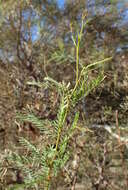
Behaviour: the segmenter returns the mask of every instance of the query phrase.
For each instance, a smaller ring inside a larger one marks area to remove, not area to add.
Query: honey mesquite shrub
[[[24,183],[19,185],[15,185],[12,189],[16,189],[21,186],[24,189],[43,189],[48,190],[51,186],[51,190],[54,179],[63,168],[66,164],[66,162],[70,159],[71,151],[70,153],[71,148],[69,145],[70,140],[73,136],[74,132],[79,129],[78,121],[79,119],[79,112],[76,112],[73,119],[70,123],[70,127],[67,123],[67,118],[70,114],[71,110],[75,107],[78,102],[89,94],[94,89],[104,80],[103,74],[99,72],[95,78],[91,79],[89,77],[91,71],[95,69],[105,62],[110,60],[112,58],[107,58],[101,61],[96,62],[87,66],[85,66],[80,69],[79,64],[79,59],[80,41],[81,43],[84,28],[87,23],[86,15],[82,15],[80,31],[75,35],[72,34],[72,39],[75,46],[76,52],[76,79],[74,87],[72,89],[70,82],[67,85],[66,82],[58,82],[53,79],[49,77],[44,78],[44,83],[42,84],[33,82],[29,82],[29,85],[37,85],[44,88],[49,88],[58,91],[60,98],[60,102],[57,114],[57,117],[53,120],[42,120],[37,117],[31,113],[28,115],[21,115],[17,117],[22,121],[29,121],[41,131],[43,135],[41,142],[36,146],[24,138],[20,138],[20,142],[25,149],[26,153],[22,155],[13,152],[9,158],[9,161],[13,163],[24,175]],[[72,26],[70,31],[72,32]]]

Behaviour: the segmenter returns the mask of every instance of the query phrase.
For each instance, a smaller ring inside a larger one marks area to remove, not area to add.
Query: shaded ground
[[[32,111],[39,117],[43,119],[46,118],[53,120],[56,116],[56,112],[59,101],[59,97],[56,91],[52,92],[45,89],[40,89],[26,85],[26,82],[33,80],[27,71],[24,72],[15,65],[6,66],[1,63],[0,66],[0,136],[1,158],[1,162],[4,163],[2,155],[4,150],[5,153],[9,149],[16,150],[19,145],[19,137],[23,136],[32,141],[36,144],[40,141],[42,137],[37,129],[30,123],[24,123],[20,124],[16,119],[17,112],[27,112]],[[72,143],[74,144],[72,156],[76,155],[76,158],[80,159],[78,170],[76,189],[85,190],[94,188],[95,189],[120,189],[127,188],[127,184],[126,184],[128,173],[125,160],[127,153],[126,147],[123,145],[120,151],[116,140],[112,140],[110,136],[102,129],[98,130],[94,129],[93,133],[82,134],[80,133],[76,134],[76,138],[72,139]],[[118,110],[119,125],[128,126],[128,91],[127,87],[128,81],[127,55],[123,55],[122,58],[120,56],[120,62],[115,62],[118,60],[118,56],[113,63],[113,69],[106,71],[106,78],[102,85],[78,105],[78,108],[81,112],[81,125],[89,126],[95,124],[99,124],[103,125],[107,124],[112,125],[116,123],[115,111]],[[13,165],[12,167],[5,172],[2,169],[1,179],[0,183],[3,190],[11,184],[24,182],[21,175],[19,170],[18,172]],[[67,169],[69,172],[68,178],[61,173],[62,181],[60,176],[60,185],[63,185],[64,189],[71,189],[73,181],[76,175],[76,170],[71,169],[71,160],[67,165]],[[72,71],[72,69],[66,69],[61,67],[61,72],[57,66],[55,71],[49,69],[49,73],[56,74],[55,78],[61,79],[66,77],[66,80],[70,80]],[[59,189],[59,182],[56,186],[56,179],[54,189]],[[121,169],[125,167],[125,172]],[[115,167],[116,163],[119,167]],[[86,183],[89,186],[86,188]],[[63,182],[64,177],[66,181]],[[112,148],[116,147],[115,150]],[[110,186],[107,184],[110,183]]]

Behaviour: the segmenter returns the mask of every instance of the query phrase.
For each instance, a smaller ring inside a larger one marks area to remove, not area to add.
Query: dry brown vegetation
[[[81,1],[81,7],[75,0],[72,6],[74,11],[70,11],[70,2],[62,13],[57,7],[47,1],[41,1],[47,11],[41,12],[41,4],[21,1],[21,4],[16,3],[10,6],[9,1],[1,6],[7,7],[2,13],[2,17],[6,18],[0,25],[0,33],[2,34],[0,42],[1,55],[0,66],[0,148],[0,190],[29,189],[24,187],[24,175],[14,163],[6,158],[14,151],[29,157],[30,152],[22,147],[19,141],[20,137],[24,137],[35,145],[40,148],[43,142],[45,146],[52,141],[29,121],[18,121],[17,114],[26,114],[31,113],[35,114],[38,118],[53,121],[56,117],[60,101],[60,96],[55,88],[48,89],[32,85],[28,85],[28,82],[37,81],[41,83],[47,75],[59,81],[71,82],[71,86],[74,86],[75,76],[75,51],[71,42],[69,33],[70,27],[67,23],[72,20],[74,32],[78,28],[77,23],[79,23],[79,15],[83,9],[85,1]],[[100,69],[106,77],[100,86],[92,91],[89,95],[78,103],[67,118],[66,125],[69,127],[75,112],[80,110],[80,116],[78,124],[81,128],[76,130],[69,143],[68,148],[71,154],[70,158],[57,176],[52,179],[52,183],[51,190],[92,190],[123,190],[128,189],[128,141],[127,137],[128,133],[128,69],[127,65],[128,59],[127,50],[116,53],[116,46],[124,44],[127,38],[125,27],[124,28],[112,27],[112,25],[116,20],[116,13],[112,17],[111,12],[103,17],[99,15],[94,16],[87,26],[87,30],[84,34],[80,50],[80,64],[84,66],[93,62],[109,56],[113,57],[109,63],[105,63]],[[40,29],[40,38],[35,41],[32,40],[31,28],[37,20],[36,15],[37,13],[40,25],[42,17],[46,16],[46,26]],[[98,74],[94,69],[89,77],[91,78]],[[24,16],[25,11],[30,12],[27,21]],[[33,187],[33,189],[43,189],[41,182],[37,187]],[[13,56],[13,61],[10,61],[8,53]],[[25,40],[25,28],[29,37]],[[104,126],[109,126],[112,131],[108,130]],[[99,35],[104,32],[104,38]],[[56,30],[54,37],[51,35]],[[47,125],[49,131],[51,126]]]

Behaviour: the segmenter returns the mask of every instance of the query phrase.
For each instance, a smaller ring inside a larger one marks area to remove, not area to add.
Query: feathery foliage
[[[48,137],[49,142],[46,145],[41,143],[41,147],[37,147],[29,142],[29,141],[23,138],[19,139],[21,144],[27,151],[26,156],[21,156],[17,154],[12,154],[11,158],[23,172],[25,176],[24,181],[24,187],[28,188],[29,187],[33,187],[48,190],[52,184],[52,179],[57,176],[58,172],[64,167],[70,156],[69,145],[70,140],[78,126],[79,112],[76,112],[73,120],[69,126],[67,126],[67,119],[70,114],[71,109],[83,98],[87,96],[94,89],[105,79],[102,73],[100,73],[92,79],[90,76],[91,71],[98,67],[103,63],[110,60],[112,58],[108,58],[98,62],[89,65],[84,67],[80,70],[79,65],[79,59],[80,41],[81,43],[84,28],[87,22],[86,19],[86,14],[83,14],[82,17],[81,27],[75,38],[72,33],[72,37],[75,47],[76,51],[76,79],[74,87],[72,88],[70,83],[66,84],[65,82],[58,82],[50,77],[46,77],[43,84],[36,82],[29,82],[29,85],[36,85],[39,87],[45,86],[49,88],[55,87],[60,95],[60,102],[56,118],[52,121],[46,120],[41,120],[36,116],[32,114],[17,116],[21,120],[30,122],[42,132],[42,135],[46,135],[50,137],[50,139],[52,135],[52,143]],[[50,124],[50,129],[46,127]],[[72,26],[70,31],[72,32]]]

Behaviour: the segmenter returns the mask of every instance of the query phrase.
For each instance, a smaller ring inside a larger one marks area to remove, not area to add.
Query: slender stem
[[[49,168],[48,179],[47,177],[48,181],[47,179],[48,183],[46,189],[47,190],[49,189],[49,186],[51,178],[53,167],[53,163],[56,158],[58,152],[58,148],[61,136],[61,134],[63,127],[62,125],[64,125],[65,121],[66,120],[69,109],[69,105],[70,101],[68,100],[66,111],[63,121],[63,124],[60,125],[59,128],[57,136],[56,144],[55,151],[56,151],[54,156],[51,161]]]
[[[80,32],[78,32],[77,38],[79,38],[75,41],[76,53],[76,82],[73,90],[74,92],[74,88],[75,90],[77,86],[79,82],[78,83],[79,79],[79,54],[80,44],[83,32],[84,26],[84,24],[83,19],[82,19]]]
[[[57,138],[56,143],[56,153],[58,149],[58,148],[61,135],[61,133],[63,126],[60,126],[59,129]],[[67,117],[69,104],[68,105],[66,109],[66,111],[63,122],[64,124]]]
[[[79,48],[80,42],[79,44],[79,40],[78,38],[78,43],[76,47],[76,85],[79,77]]]
[[[49,165],[49,169],[47,181],[48,183],[46,189],[47,190],[49,189],[49,186],[51,178],[53,167],[53,163],[56,158],[58,152],[58,148],[61,137],[62,130],[66,120],[68,112],[69,112],[70,104],[70,100],[79,83],[81,78],[81,73],[79,78],[79,53],[80,43],[82,36],[84,26],[83,19],[82,22],[80,33],[79,31],[77,38],[79,38],[75,41],[74,37],[72,36],[73,41],[76,48],[76,80],[75,85],[71,94],[69,97],[67,105],[66,110],[63,121],[60,125],[59,127],[56,141],[55,154],[51,161],[51,163]],[[71,32],[72,30],[72,25],[71,27]]]

